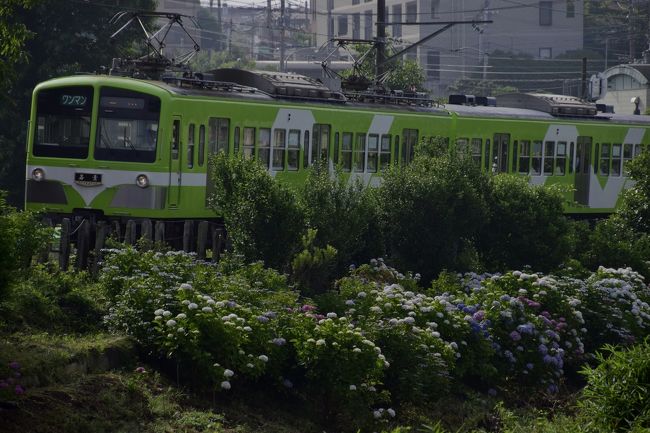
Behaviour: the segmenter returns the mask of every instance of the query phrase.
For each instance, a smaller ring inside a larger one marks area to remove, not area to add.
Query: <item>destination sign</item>
[[[71,107],[85,107],[88,101],[88,97],[81,95],[75,95],[63,94],[60,98],[60,104],[64,106]]]

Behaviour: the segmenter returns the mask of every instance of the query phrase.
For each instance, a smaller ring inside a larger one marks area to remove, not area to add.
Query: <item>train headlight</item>
[[[45,174],[44,170],[40,168],[37,168],[32,171],[32,176],[33,180],[39,182],[45,180]]]
[[[143,174],[141,174],[137,176],[136,181],[136,185],[141,188],[147,188],[149,185],[149,180],[147,176]]]

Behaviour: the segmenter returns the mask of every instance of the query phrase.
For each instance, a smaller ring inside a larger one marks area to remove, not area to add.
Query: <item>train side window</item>
[[[171,155],[174,160],[179,159],[180,137],[180,119],[173,119],[172,136],[172,141]]]
[[[390,163],[391,149],[391,135],[382,135],[381,138],[380,152],[379,161],[379,169],[384,170],[388,167]]]
[[[339,158],[339,134],[337,131],[334,135],[334,142],[333,157],[333,161],[335,165],[338,164]]]
[[[621,144],[612,144],[611,170],[611,175],[617,177],[621,175],[621,164],[622,160],[621,149]]]
[[[640,155],[642,151],[642,146],[639,144],[635,144],[634,147],[634,157],[636,157]]]
[[[553,175],[554,160],[555,146],[555,141],[546,141],[544,144],[544,151],[543,174],[546,175]]]
[[[600,151],[600,159],[599,164],[600,168],[599,173],[604,176],[609,176],[610,172],[609,168],[611,155],[610,152],[610,143],[602,143]]]
[[[468,152],[468,148],[469,140],[468,138],[457,138],[456,141],[456,150],[458,155],[463,156]]]
[[[354,154],[353,160],[354,166],[354,172],[363,172],[365,168],[365,163],[366,141],[366,137],[365,133],[357,133],[356,145],[353,152]]]
[[[273,151],[272,164],[272,168],[276,170],[284,170],[284,165],[286,149],[286,129],[275,129],[274,134],[272,146]]]
[[[541,175],[542,165],[542,141],[533,141],[532,145],[531,162],[531,175]]]
[[[512,167],[511,172],[517,172],[518,157],[519,145],[518,140],[514,140],[513,145],[513,150]]]
[[[200,125],[199,130],[199,136],[198,159],[198,163],[199,167],[204,165],[205,155],[205,125]]]
[[[491,168],[490,161],[490,139],[486,139],[485,141],[484,156],[484,168],[486,172],[490,172]]]
[[[518,160],[519,158],[518,164],[519,162],[518,172],[524,174],[528,174],[530,171],[530,141],[526,140],[521,140],[519,143],[519,155]]]
[[[472,158],[476,164],[480,167],[481,161],[482,143],[482,139],[480,138],[472,138],[471,141],[471,154]]]
[[[554,175],[558,175],[561,176],[565,175],[566,171],[566,167],[567,143],[563,141],[557,141],[556,151],[555,168]]]
[[[312,163],[320,159],[328,160],[329,145],[330,129],[330,125],[320,124],[314,124],[313,126],[312,153]]]
[[[403,129],[403,136],[402,151],[401,155],[402,161],[406,164],[410,163],[413,159],[416,146],[418,142],[418,137],[419,131],[416,129]]]
[[[305,130],[304,135],[304,139],[303,160],[303,167],[305,168],[309,167],[310,142],[310,132],[307,130]]]
[[[353,134],[348,132],[343,132],[342,135],[341,163],[343,171],[347,172],[351,172],[352,162]]]
[[[378,171],[378,163],[379,141],[379,136],[376,134],[370,134],[368,137],[368,157],[367,168],[368,172],[375,173]]]
[[[188,128],[187,153],[187,167],[191,169],[192,167],[193,169],[194,159],[195,133],[195,124],[191,123]]]
[[[240,130],[239,126],[234,128],[233,145],[233,152],[235,155],[239,154],[240,150]]]
[[[575,146],[574,142],[570,142],[570,146],[568,158],[569,158],[569,173],[573,173],[574,171],[575,150]]]
[[[259,128],[259,137],[257,153],[258,151],[258,157],[262,163],[264,167],[269,168],[270,147],[271,135],[271,130],[268,128]]]
[[[243,127],[243,154],[245,158],[251,158],[254,156],[255,148],[255,128],[249,127]]]
[[[228,140],[229,136],[229,119],[223,118],[209,118],[209,146],[211,154],[221,151],[228,152],[229,146]]]
[[[628,177],[628,170],[627,166],[630,160],[632,159],[633,155],[633,147],[635,146],[629,143],[625,143],[623,146],[623,174]]]
[[[400,137],[401,136],[397,135],[395,136],[393,160],[395,165],[399,165],[400,145]]]
[[[287,169],[293,171],[298,170],[299,159],[300,143],[300,130],[291,130],[290,129],[288,139],[287,164]]]
[[[594,165],[593,170],[594,170],[594,174],[598,174],[599,172],[599,152],[600,144],[596,142],[595,147]]]

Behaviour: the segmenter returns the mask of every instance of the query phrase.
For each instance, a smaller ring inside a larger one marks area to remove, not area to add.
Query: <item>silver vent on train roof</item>
[[[561,95],[534,93],[511,93],[497,96],[497,106],[502,107],[528,109],[544,112],[556,116],[563,116],[576,117],[595,116],[597,112],[596,104],[587,102],[577,97]]]

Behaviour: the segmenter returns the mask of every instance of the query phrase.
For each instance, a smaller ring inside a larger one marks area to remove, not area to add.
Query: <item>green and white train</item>
[[[468,147],[477,164],[489,171],[519,173],[528,177],[533,184],[566,184],[566,212],[573,214],[607,214],[615,209],[621,193],[630,183],[624,165],[650,143],[650,120],[644,116],[624,116],[596,111],[596,106],[573,98],[553,95],[513,94],[496,98],[496,106],[486,99],[466,97],[445,106],[436,106],[422,95],[358,93],[352,97],[329,91],[317,81],[292,74],[225,69],[202,75],[153,81],[109,75],[81,75],[54,79],[40,84],[34,89],[28,138],[26,180],[26,209],[44,211],[56,222],[65,217],[72,220],[109,221],[114,224],[145,219],[170,223],[189,220],[218,222],[218,216],[207,206],[208,186],[208,155],[219,151],[259,158],[274,177],[298,185],[306,178],[306,169],[318,159],[326,158],[332,168],[337,165],[352,178],[361,176],[367,183],[378,183],[383,169],[391,164],[408,164],[417,143],[440,135],[458,147]]]

